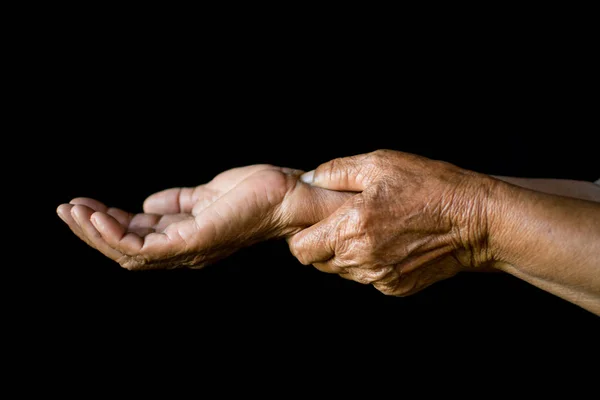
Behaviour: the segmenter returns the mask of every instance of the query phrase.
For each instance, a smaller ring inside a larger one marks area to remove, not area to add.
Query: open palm
[[[260,241],[291,235],[329,215],[347,199],[350,194],[311,187],[298,181],[299,171],[267,165],[253,165],[226,171],[218,175],[210,182],[193,188],[172,188],[154,194],[147,198],[143,207],[144,213],[133,214],[117,208],[110,208],[96,200],[88,198],[75,198],[70,203],[59,205],[57,212],[75,234],[87,243],[124,267],[131,270],[175,268],[184,266],[198,268],[208,265],[231,254],[239,249]]]

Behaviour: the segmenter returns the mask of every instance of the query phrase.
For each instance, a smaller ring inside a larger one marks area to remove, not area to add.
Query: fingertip
[[[67,222],[66,212],[67,213],[71,212],[70,211],[71,206],[68,204],[61,204],[57,207],[56,211],[57,215],[65,222]]]
[[[81,218],[81,213],[83,212],[84,208],[84,206],[77,204],[70,203],[72,204],[70,211],[70,212],[73,218],[77,221]]]
[[[124,232],[123,228],[115,218],[108,214],[101,212],[96,212],[91,215],[90,219],[93,225],[100,234],[107,240],[111,241],[116,238],[119,239],[123,236]]]
[[[100,232],[106,231],[107,226],[109,226],[111,218],[110,216],[101,212],[94,212],[90,217],[90,219],[94,227]]]
[[[155,199],[154,195],[151,195],[144,200],[142,208],[145,214],[146,213],[152,213],[155,203]]]
[[[64,203],[61,203],[56,209],[57,214],[64,214],[66,211],[67,213],[72,206],[72,205]]]
[[[160,213],[167,209],[171,207],[165,207],[165,203],[168,205],[170,199],[177,197],[172,195],[173,191],[172,189],[168,189],[155,193],[154,193],[149,196],[144,200],[142,208],[145,213]]]
[[[69,204],[74,205],[81,204],[81,203],[86,201],[88,199],[84,197],[75,197],[77,198],[73,198],[69,203]]]
[[[97,212],[96,212],[91,215],[90,220],[93,226],[99,231],[101,231],[101,222],[100,222],[97,214],[99,213]]]
[[[90,219],[91,215],[96,211],[85,205],[80,204],[76,204],[72,206],[70,211],[72,216],[75,220],[80,225]]]
[[[98,217],[103,213],[101,212],[95,211],[88,206],[76,204],[70,210],[73,221],[70,225],[79,237],[91,246],[95,248],[113,260],[117,261],[122,257],[122,253],[108,245],[103,234],[98,228],[102,228],[101,219]]]

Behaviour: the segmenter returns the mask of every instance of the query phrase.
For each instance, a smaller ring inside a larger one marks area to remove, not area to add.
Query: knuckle
[[[295,256],[299,262],[303,265],[307,266],[312,264],[307,256],[302,253],[300,253]]]
[[[367,249],[372,242],[370,239],[372,239],[374,234],[373,228],[373,224],[375,216],[375,211],[360,201],[347,213],[345,224],[344,224],[347,236],[352,237],[356,240],[363,242],[365,242]]]
[[[379,291],[385,295],[387,296],[391,296],[395,294],[394,292],[394,288],[389,284],[388,283],[374,282],[372,285]]]
[[[369,283],[367,277],[367,276],[362,269],[358,268],[348,268],[346,272],[347,277],[356,282],[363,284],[367,284]]]
[[[368,154],[370,155],[370,159],[379,164],[384,160],[385,160],[392,156],[394,152],[392,150],[386,149],[378,149]]]
[[[369,153],[369,156],[374,159],[377,159],[386,156],[387,152],[387,150],[385,149],[378,149]]]
[[[376,233],[372,230],[373,220],[372,212],[368,208],[360,207],[353,207],[346,215],[344,219],[337,229],[338,234],[336,242],[337,244],[336,253],[346,254],[346,257],[352,258],[353,262],[359,265],[377,265],[377,258],[374,252],[376,248],[378,239]]]
[[[289,248],[292,254],[300,263],[304,265],[308,265],[311,264],[308,259],[306,252],[304,251],[304,247],[301,243],[300,241],[292,239],[289,243]]]
[[[386,295],[393,296],[397,296],[403,292],[399,286],[399,281],[400,277],[393,267],[389,267],[385,274],[378,280],[372,283],[373,286],[382,293]]]
[[[386,150],[377,150],[368,154],[361,160],[360,171],[360,179],[364,182],[372,182],[376,181],[389,166],[389,156],[386,152]]]
[[[392,272],[392,268],[388,266],[380,266],[374,268],[369,271],[369,275],[370,283],[377,282],[382,280]]]
[[[130,271],[138,271],[146,269],[145,267],[146,263],[145,260],[142,259],[138,257],[130,257],[125,255],[118,260],[117,261],[120,265],[122,267]]]
[[[345,158],[336,158],[323,165],[322,170],[318,171],[318,174],[324,177],[327,181],[334,182],[338,182],[343,185],[347,185],[351,182],[351,178],[356,172],[356,167],[353,162],[349,159]]]
[[[316,171],[321,175],[322,175],[329,179],[332,179],[336,178],[336,174],[339,174],[342,169],[343,171],[344,161],[342,158],[334,158],[328,162],[319,166]]]
[[[413,291],[396,291],[396,293],[390,294],[392,296],[399,297],[403,298],[408,297],[415,293],[417,293]]]
[[[379,281],[389,274],[391,270],[389,267],[379,266],[366,264],[359,268],[353,268],[351,271],[353,279],[358,282],[364,284],[371,284]]]
[[[362,231],[365,226],[364,220],[365,220],[364,210],[360,203],[358,203],[347,212],[344,219],[340,225],[344,227],[344,230],[358,232]]]
[[[141,269],[139,265],[139,264],[129,261],[125,262],[121,262],[120,265],[125,269],[131,271],[133,271]]]
[[[369,153],[365,159],[363,160],[362,165],[363,169],[367,171],[371,171],[374,169],[378,168],[381,164],[381,159],[382,155],[378,152],[380,151],[378,149],[377,151]]]
[[[349,210],[348,215],[349,222],[351,222],[356,225],[357,228],[361,229],[365,228],[369,220],[373,217],[374,211],[368,199],[366,199],[363,195],[355,196],[353,207]]]

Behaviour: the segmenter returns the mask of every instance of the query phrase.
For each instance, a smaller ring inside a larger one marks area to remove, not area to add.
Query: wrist
[[[514,264],[518,262],[517,255],[521,253],[518,248],[520,243],[525,239],[524,235],[527,235],[528,224],[523,215],[524,209],[531,206],[535,200],[531,198],[534,193],[526,189],[509,184],[502,181],[498,180],[489,204],[489,223],[488,239],[489,263],[493,268],[507,272]]]
[[[503,200],[506,195],[502,186],[503,182],[484,174],[474,173],[458,187],[454,197],[459,200],[455,203],[454,226],[459,227],[456,231],[457,250],[455,254],[465,271],[490,271],[497,268],[498,252],[496,236],[498,231],[502,229],[497,226],[503,216],[505,206]]]

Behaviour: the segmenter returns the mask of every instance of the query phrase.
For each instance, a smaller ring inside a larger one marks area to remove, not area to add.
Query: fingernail
[[[312,171],[307,172],[300,176],[300,180],[308,184],[312,184],[314,180],[314,170],[310,170]]]
[[[80,219],[78,213],[74,212],[76,211],[78,206],[73,206],[70,211],[71,215],[75,221],[79,224],[80,223]]]
[[[59,217],[63,222],[67,222],[66,219],[61,212],[57,212],[57,214]]]
[[[95,215],[94,216],[93,214],[90,218],[90,220],[93,226],[98,230],[99,221],[98,223],[97,218]]]

